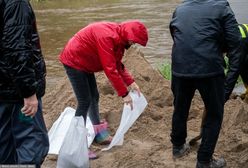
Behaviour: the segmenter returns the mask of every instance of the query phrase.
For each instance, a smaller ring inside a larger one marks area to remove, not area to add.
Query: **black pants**
[[[243,54],[243,58],[241,58],[240,73],[240,77],[241,75],[242,81],[246,84],[248,84],[248,67],[247,69],[248,65],[248,37],[244,39],[242,39],[243,46],[242,50]]]
[[[38,110],[34,118],[27,120],[23,120],[21,113],[21,108],[23,107],[23,103],[8,103],[0,102],[0,164],[35,164],[37,168],[39,168],[41,164],[45,158],[48,152],[49,148],[49,142],[45,125],[42,113],[42,103],[39,99]]]
[[[89,73],[77,70],[68,66],[64,65],[67,74],[72,86],[74,92],[76,96],[77,102],[76,116],[83,116],[86,121],[87,114],[89,114],[89,116],[94,126],[95,125],[100,124],[99,107],[99,94],[94,73]]]
[[[172,121],[171,143],[176,146],[180,146],[184,144],[186,140],[187,134],[187,120],[192,99],[196,90],[199,90],[201,96],[203,100],[207,113],[205,121],[202,132],[203,134],[201,144],[198,153],[197,159],[201,162],[208,162],[212,158],[221,127],[222,122],[223,118],[224,104],[224,76],[221,76],[197,79],[193,78],[183,78],[172,76],[172,90],[174,97],[174,111]]]

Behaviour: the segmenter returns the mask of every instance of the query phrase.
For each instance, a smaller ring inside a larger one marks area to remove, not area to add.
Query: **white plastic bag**
[[[144,110],[147,105],[147,102],[142,93],[140,97],[139,97],[137,92],[130,92],[130,95],[132,99],[133,103],[133,109],[132,111],[130,106],[125,104],[124,106],[120,124],[111,142],[107,148],[102,149],[102,151],[106,151],[110,149],[114,146],[118,145],[122,145],[124,140],[124,135],[133,124],[138,118]]]
[[[59,117],[54,123],[48,133],[49,139],[49,143],[50,145],[48,154],[58,154],[64,139],[66,134],[68,130],[72,119],[75,115],[75,109],[74,109],[70,107],[66,107]],[[93,141],[94,140],[95,134],[94,130],[93,125],[89,117],[87,117],[86,123],[86,127],[88,130],[87,138],[88,142],[88,146],[89,148]]]
[[[95,133],[93,125],[89,117],[87,115],[86,123],[86,127],[88,131],[87,138],[88,149],[89,148],[93,141],[95,137]]]
[[[58,155],[57,168],[88,168],[89,166],[88,148],[87,143],[87,130],[84,125],[84,120],[82,116],[77,116],[72,118],[70,126],[67,132],[64,140]]]

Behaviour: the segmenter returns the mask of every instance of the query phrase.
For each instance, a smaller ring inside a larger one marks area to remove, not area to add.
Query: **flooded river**
[[[48,73],[47,79],[48,86],[49,88],[55,84],[65,73],[61,65],[58,60],[58,56],[63,47],[70,37],[83,27],[92,22],[105,20],[107,21],[120,22],[131,19],[140,19],[148,27],[149,33],[149,40],[147,48],[140,47],[145,56],[145,57],[152,66],[156,68],[166,59],[170,59],[172,41],[169,32],[168,25],[172,14],[177,4],[182,0],[54,0],[50,1],[46,1],[36,2],[32,2],[32,6],[34,7],[37,19],[38,29],[40,34],[43,51],[46,61]],[[248,8],[248,0],[229,0],[239,21],[248,23],[248,15],[244,16]]]

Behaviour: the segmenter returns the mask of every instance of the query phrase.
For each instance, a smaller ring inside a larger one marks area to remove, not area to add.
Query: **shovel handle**
[[[207,112],[205,107],[204,109],[201,122],[201,130],[199,135],[193,138],[189,141],[189,145],[192,146],[194,146],[197,142],[199,140],[202,138],[202,133],[203,125],[205,124],[206,116]]]

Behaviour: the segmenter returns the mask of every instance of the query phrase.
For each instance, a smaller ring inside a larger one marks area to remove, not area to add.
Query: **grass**
[[[162,64],[159,68],[160,73],[162,74],[165,79],[170,80],[171,80],[171,75],[172,77],[171,70],[171,63],[169,63],[166,59],[165,63]]]
[[[172,73],[171,72],[171,62],[170,64],[168,60],[164,60],[166,61],[159,67],[160,74],[161,73],[165,79],[170,80],[171,80]],[[224,72],[225,72],[226,75],[229,65],[228,59],[225,55],[224,61],[225,59],[225,64],[226,64]],[[242,84],[242,80],[240,76],[239,77],[236,83],[237,84]]]

